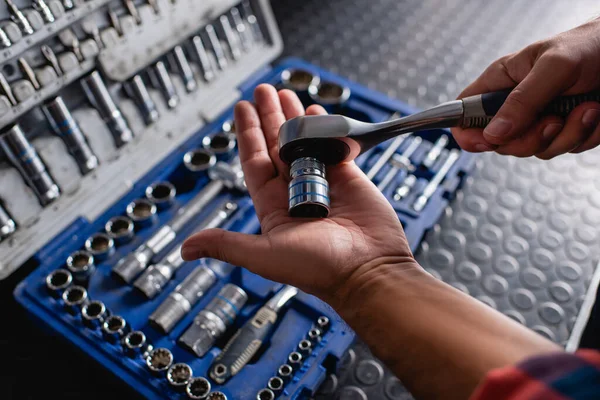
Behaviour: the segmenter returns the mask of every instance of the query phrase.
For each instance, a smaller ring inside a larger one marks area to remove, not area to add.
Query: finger
[[[279,130],[281,126],[286,120],[280,99],[276,90],[273,86],[266,84],[261,84],[256,89],[254,93],[257,109],[261,120],[261,124],[265,137],[268,150],[272,161],[280,174],[285,174],[286,166],[279,157],[278,150],[278,140]]]
[[[512,54],[501,58],[489,65],[479,77],[462,91],[458,98],[462,98],[479,94],[491,92],[516,86],[518,82],[511,76],[506,65],[507,60],[511,57],[515,57]]]
[[[298,97],[292,90],[285,89],[278,92],[280,101],[283,111],[286,120],[305,115],[305,111],[304,107],[302,103]]]
[[[585,142],[575,149],[570,152],[576,154],[584,152],[590,150],[599,146],[600,144],[600,126],[598,126],[592,135]]]
[[[201,258],[210,258],[217,259],[230,264],[243,267],[253,272],[266,277],[270,279],[274,278],[273,273],[273,269],[278,269],[273,265],[279,261],[273,259],[273,252],[267,236],[259,235],[252,235],[229,231],[221,229],[210,229],[202,231],[191,236],[183,243],[181,256],[184,260],[189,261]]]
[[[324,107],[323,107],[320,105],[315,104],[310,106],[306,109],[306,115],[324,115],[328,114]]]
[[[560,133],[564,126],[564,122],[561,117],[553,116],[548,116],[537,122],[524,134],[506,144],[497,147],[496,152],[503,155],[511,155],[517,157],[529,157],[544,151]]]
[[[504,144],[526,132],[546,106],[555,98],[561,94],[572,85],[577,76],[574,72],[577,67],[576,63],[563,54],[546,53],[539,57],[530,72],[512,91],[492,121],[484,130],[484,138],[489,142],[495,144]]]
[[[461,148],[466,151],[475,153],[493,151],[496,147],[485,140],[483,136],[483,130],[475,128],[465,129],[458,128],[454,128],[450,131],[452,131],[453,136]]]
[[[238,133],[237,138],[238,142],[240,159],[245,176],[246,183],[251,196],[252,196],[272,178],[276,175],[275,168],[269,155],[264,135],[261,128],[260,118],[256,109],[250,102],[242,101],[236,105],[234,112],[235,123],[238,128]]]
[[[564,128],[548,147],[546,150],[536,155],[538,157],[542,159],[550,159],[562,154],[569,152],[579,147],[592,137],[600,121],[600,103],[585,103],[575,108],[569,115],[566,121]]]

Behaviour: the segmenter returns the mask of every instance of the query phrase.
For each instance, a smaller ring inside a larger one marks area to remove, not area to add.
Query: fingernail
[[[582,124],[586,126],[587,127],[592,129],[596,127],[600,121],[600,110],[595,109],[591,109],[586,111],[585,111],[582,117]]]
[[[562,124],[553,123],[548,125],[544,128],[544,129],[542,133],[543,138],[546,140],[552,139],[553,138],[562,130],[563,126]]]
[[[493,148],[485,144],[479,143],[474,146],[474,149],[478,152],[488,152],[493,150]]]
[[[512,123],[509,121],[501,118],[497,118],[492,121],[484,130],[484,134],[494,137],[502,137],[507,135],[510,131],[512,127]]]

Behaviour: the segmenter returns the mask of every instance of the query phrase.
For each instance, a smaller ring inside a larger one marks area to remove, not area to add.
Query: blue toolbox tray
[[[119,343],[112,344],[104,340],[100,331],[83,326],[80,316],[68,313],[61,301],[49,295],[45,283],[46,275],[63,266],[69,255],[82,247],[89,236],[102,230],[111,217],[124,214],[126,206],[135,199],[144,197],[145,188],[154,182],[168,180],[175,184],[178,190],[174,206],[158,213],[157,219],[151,226],[139,229],[131,242],[117,247],[114,254],[96,266],[96,271],[87,284],[89,300],[101,300],[113,315],[122,315],[131,329],[142,330],[154,348],[163,347],[170,349],[176,362],[186,362],[192,369],[195,377],[208,376],[208,368],[228,340],[281,286],[242,269],[211,260],[185,263],[156,299],[147,300],[130,285],[124,284],[111,274],[112,267],[122,258],[143,243],[173,216],[178,207],[186,204],[209,181],[206,176],[194,181],[186,178],[182,166],[182,157],[187,151],[201,146],[202,138],[220,132],[224,123],[231,120],[233,112],[232,106],[225,114],[205,127],[133,185],[130,191],[94,222],[79,218],[35,255],[40,266],[16,288],[15,297],[38,321],[91,356],[142,395],[150,399],[186,398],[185,394],[171,389],[164,376],[151,375],[142,357],[132,358],[127,356]],[[354,333],[329,306],[312,296],[301,293],[288,306],[260,357],[222,386],[212,383],[213,390],[221,391],[230,399],[254,399],[258,391],[266,386],[267,382],[321,315],[328,317],[331,323],[323,338],[277,398],[304,399],[314,393],[354,340]],[[431,170],[417,167],[413,174],[419,179],[412,193],[401,202],[394,202],[392,193],[404,177],[400,172],[385,191],[404,226],[411,248],[415,250],[427,230],[433,227],[473,164],[473,155],[463,152],[423,211],[416,213],[408,205],[439,168],[448,152],[444,150]],[[239,88],[244,99],[251,99],[255,87],[262,82],[281,85],[281,72],[288,68],[303,69],[319,75],[322,81],[330,81],[350,88],[352,94],[345,104],[332,111],[370,122],[386,121],[393,113],[408,114],[414,112],[409,106],[297,59],[286,59],[273,68],[260,71]],[[248,294],[248,301],[233,324],[210,352],[200,359],[176,343],[195,317],[227,282],[241,286]],[[168,335],[163,335],[149,324],[148,317],[179,283],[198,265],[209,266],[218,276],[217,282],[186,315]],[[156,258],[160,258],[193,232],[195,225],[209,214],[217,204],[228,198],[239,204],[239,209],[225,227],[231,230],[248,233],[259,233],[260,227],[249,198],[225,190],[180,233],[174,243]],[[417,166],[440,135],[451,135],[445,130],[433,130],[415,134],[424,140],[410,160]],[[356,162],[364,169],[369,168],[390,143],[385,143],[360,156]],[[373,180],[377,184],[391,167],[387,163]],[[451,137],[447,148],[457,148]],[[399,148],[399,154],[408,145],[408,141]],[[306,106],[311,101],[305,98]]]

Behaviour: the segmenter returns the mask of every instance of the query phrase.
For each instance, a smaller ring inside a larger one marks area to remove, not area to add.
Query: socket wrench
[[[209,381],[205,378],[201,377],[191,378],[186,387],[186,394],[189,399],[196,400],[204,400],[209,394],[211,389],[211,385]]]
[[[168,370],[166,375],[167,381],[174,389],[178,391],[182,391],[186,389],[188,383],[193,376],[193,372],[191,367],[187,364],[183,363],[176,363],[171,366]]]
[[[125,91],[130,98],[131,98],[138,108],[146,125],[151,125],[159,119],[160,115],[152,98],[142,77],[138,74],[136,75],[129,81],[124,84]]]
[[[186,348],[192,351],[197,357],[203,357],[213,346],[217,339],[221,337],[233,322],[247,301],[248,297],[245,291],[241,288],[231,283],[225,285],[211,301],[195,318],[192,324],[183,334],[179,339],[179,343]]]
[[[284,308],[298,293],[298,289],[290,285],[286,285],[281,289],[262,307],[257,311],[255,315],[240,328],[228,343],[224,349],[215,359],[209,373],[210,377],[217,383],[222,384],[226,382],[243,368],[258,351],[272,332]]]
[[[99,72],[94,70],[91,74],[81,80],[82,86],[90,103],[98,112],[110,131],[117,147],[120,147],[129,142],[133,139],[133,134],[126,119],[112,98]]]
[[[16,224],[1,204],[0,205],[0,241],[5,238],[9,236],[16,231]]]
[[[441,167],[435,175],[425,187],[412,206],[413,209],[417,212],[421,212],[442,182],[448,173],[460,157],[460,150],[452,149]]]
[[[146,359],[146,364],[149,369],[153,374],[157,375],[161,375],[169,369],[173,363],[174,357],[170,350],[163,348],[156,348],[151,351]]]
[[[89,252],[85,251],[76,251],[70,255],[67,259],[66,264],[67,269],[72,275],[75,281],[79,283],[87,282],[96,269],[94,262],[94,257]]]
[[[169,295],[150,316],[149,319],[153,326],[165,334],[169,333],[174,327],[195,305],[215,283],[217,278],[213,271],[206,267],[198,267],[189,274]]]
[[[401,155],[394,154],[390,160],[391,167],[386,174],[377,187],[380,191],[384,192],[393,180],[401,170],[412,171],[415,169],[410,159],[422,143],[422,138],[417,136],[411,142]]]
[[[85,136],[79,126],[66,106],[62,98],[59,96],[48,102],[42,107],[43,111],[55,134],[59,136],[63,141],[68,151],[74,158],[83,176],[95,169],[99,163],[98,159],[89,145]]]
[[[212,181],[205,186],[186,206],[180,208],[177,213],[169,223],[164,226],[147,241],[123,259],[113,268],[113,272],[125,282],[130,283],[145,270],[154,256],[172,243],[176,238],[178,233],[208,204],[215,199],[224,187],[246,191],[240,164],[238,157],[230,163],[219,162],[209,171]]]
[[[167,181],[160,181],[152,184],[146,188],[145,193],[146,198],[151,202],[156,205],[157,209],[161,211],[171,207],[175,199],[176,193],[176,189],[174,185]]]
[[[17,169],[27,184],[33,191],[42,206],[45,206],[49,204],[60,196],[60,191],[58,186],[50,175],[34,147],[29,142],[25,136],[19,125],[14,125],[5,132],[0,135],[0,146],[11,164]]]
[[[182,245],[177,246],[162,259],[155,264],[146,269],[134,283],[134,287],[136,288],[148,298],[151,299],[161,292],[176,272],[185,262],[181,256]],[[200,223],[198,229],[194,232],[198,232],[207,229],[217,228],[223,225],[235,212],[238,208],[237,204],[233,203],[228,200],[223,200],[211,214]]]
[[[73,280],[72,275],[70,272],[64,269],[58,269],[53,271],[46,276],[45,281],[47,289],[52,296],[56,298],[60,298],[64,290],[70,286]]]
[[[130,218],[122,216],[118,216],[110,219],[105,225],[105,230],[108,235],[112,238],[117,245],[122,245],[131,241],[135,237],[134,224]]]

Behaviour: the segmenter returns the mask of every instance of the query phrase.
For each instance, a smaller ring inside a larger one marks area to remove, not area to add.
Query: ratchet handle
[[[216,382],[220,384],[224,383],[237,374],[254,356],[262,346],[268,336],[273,329],[277,320],[277,313],[267,307],[262,307],[255,315],[255,316],[236,332],[213,363],[210,370],[210,377]]]
[[[462,124],[462,128],[482,128],[486,127],[502,106],[508,97],[512,90],[504,90],[500,91],[482,94],[463,99],[465,106],[465,113]],[[600,91],[595,91],[589,93],[559,97],[554,100],[543,110],[542,115],[554,115],[562,117],[568,116],[572,110],[581,104],[587,102],[596,102],[600,103]]]

